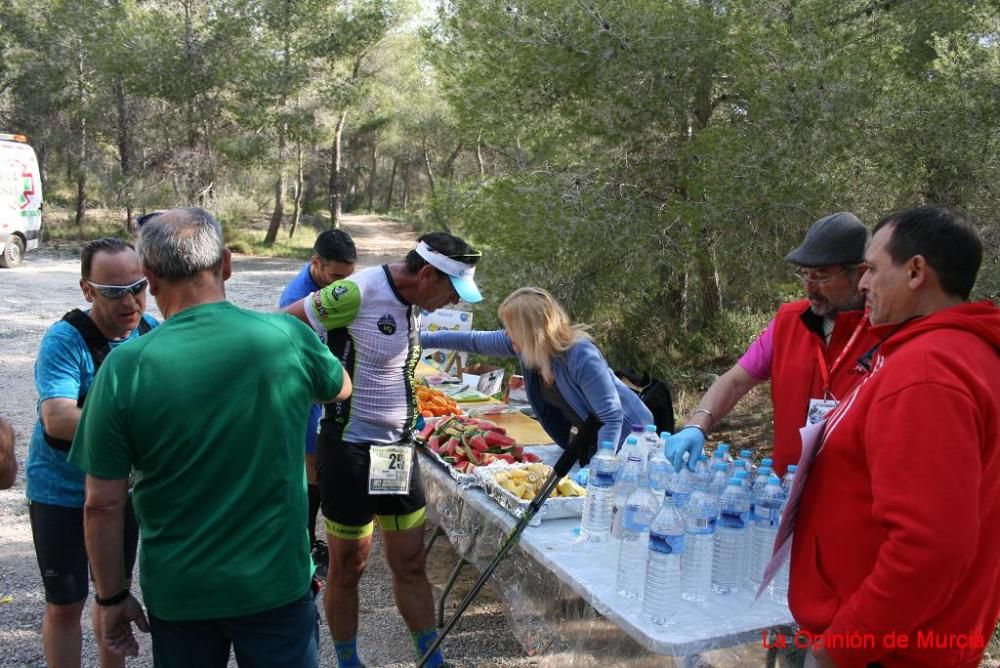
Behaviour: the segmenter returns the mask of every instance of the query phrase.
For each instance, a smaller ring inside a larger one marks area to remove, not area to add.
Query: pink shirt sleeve
[[[764,381],[770,378],[773,350],[773,333],[774,321],[772,320],[762,334],[753,341],[744,354],[738,361],[739,365],[751,376],[758,380]]]

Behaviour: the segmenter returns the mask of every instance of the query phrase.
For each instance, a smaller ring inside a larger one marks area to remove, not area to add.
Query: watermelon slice
[[[516,441],[514,439],[504,434],[494,431],[487,431],[484,438],[487,444],[501,446],[513,445]]]

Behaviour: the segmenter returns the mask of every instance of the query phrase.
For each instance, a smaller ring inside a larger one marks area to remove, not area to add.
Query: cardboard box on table
[[[432,331],[471,331],[473,313],[452,309],[439,309],[432,312],[424,312],[421,316],[421,330]],[[424,349],[421,353],[421,361],[435,368],[441,372],[459,376],[467,361],[467,353],[440,349]]]

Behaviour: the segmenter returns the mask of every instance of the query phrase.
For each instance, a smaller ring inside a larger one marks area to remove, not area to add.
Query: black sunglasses
[[[85,278],[86,282],[105,298],[112,300],[121,300],[127,293],[136,296],[146,289],[148,281],[145,277],[129,285],[124,286],[97,284]]]

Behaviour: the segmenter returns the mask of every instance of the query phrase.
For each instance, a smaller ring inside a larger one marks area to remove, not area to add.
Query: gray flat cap
[[[863,262],[865,249],[869,239],[869,232],[860,220],[851,212],[839,212],[827,216],[815,222],[809,229],[802,243],[785,257],[786,261],[805,267],[816,267],[839,264],[859,264]]]

